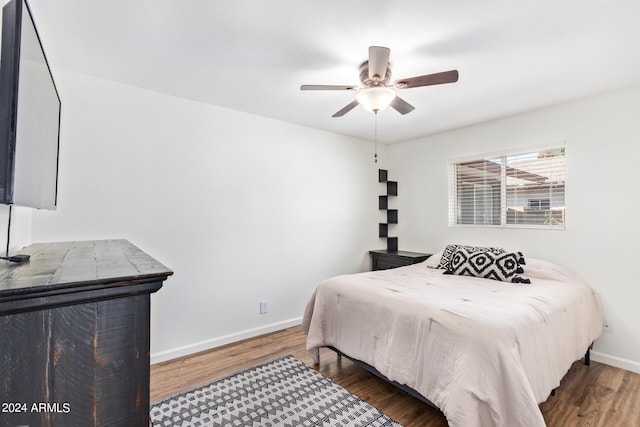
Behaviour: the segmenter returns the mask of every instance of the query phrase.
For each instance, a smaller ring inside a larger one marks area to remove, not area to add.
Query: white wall
[[[152,362],[156,362],[297,323],[317,282],[332,275],[365,270],[370,266],[367,251],[380,245],[377,236],[377,166],[372,162],[373,148],[371,143],[80,75],[55,72],[62,100],[62,117],[58,211],[33,213],[32,241],[36,242],[115,238],[126,238],[176,272],[152,298]],[[259,300],[269,300],[269,314],[259,315]]]
[[[637,187],[639,182],[637,160],[640,155],[640,88],[628,90],[486,123],[390,146],[388,171],[399,181],[399,222],[397,228],[401,249],[436,252],[449,243],[464,243],[501,246],[524,251],[526,255],[555,261],[575,270],[594,287],[601,297],[610,329],[595,344],[594,359],[607,363],[640,372],[640,312],[637,305],[640,300],[640,276],[637,272],[639,261],[637,247],[640,237],[640,200]],[[566,192],[567,222],[566,231],[452,227],[448,227],[448,160],[459,156],[566,141],[568,175]]]

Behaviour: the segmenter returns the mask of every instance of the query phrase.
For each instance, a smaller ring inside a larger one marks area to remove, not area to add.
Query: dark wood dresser
[[[30,261],[22,264],[3,262],[0,266],[0,426],[149,426],[150,294],[159,290],[164,282],[173,272],[126,240],[102,240],[37,244],[25,248],[20,252],[31,256]]]
[[[401,267],[421,262],[429,258],[431,254],[403,251],[377,250],[369,250],[372,262],[372,270],[380,270]]]

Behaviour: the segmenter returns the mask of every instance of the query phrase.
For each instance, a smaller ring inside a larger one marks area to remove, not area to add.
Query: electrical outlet
[[[268,301],[266,300],[262,300],[264,301],[260,301],[260,314],[267,314],[268,312]]]

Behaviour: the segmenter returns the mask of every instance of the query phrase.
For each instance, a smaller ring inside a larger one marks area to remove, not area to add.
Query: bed
[[[319,363],[319,348],[329,347],[372,368],[389,380],[413,391],[443,411],[451,427],[496,426],[545,426],[539,406],[559,384],[573,362],[582,358],[602,331],[603,319],[601,304],[595,292],[571,271],[548,261],[520,257],[516,282],[489,279],[438,268],[443,256],[440,252],[424,262],[394,269],[338,276],[326,280],[318,285],[305,310],[303,327],[307,335],[307,348],[315,362]]]

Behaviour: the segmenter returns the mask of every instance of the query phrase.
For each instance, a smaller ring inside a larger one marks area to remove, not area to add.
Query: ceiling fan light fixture
[[[357,98],[332,115],[332,117],[341,117],[355,108],[360,104],[366,110],[376,113],[385,109],[390,106],[402,115],[410,113],[415,107],[396,95],[396,90],[402,90],[426,86],[438,85],[457,82],[459,75],[457,69],[407,78],[395,81],[392,86],[389,82],[391,78],[391,65],[389,61],[390,48],[379,46],[369,46],[369,58],[361,64],[359,69],[361,86],[345,85],[301,85],[300,90],[322,90],[357,91]]]
[[[357,100],[367,111],[376,112],[382,111],[387,108],[396,96],[395,92],[392,88],[383,86],[376,86],[364,89],[359,92],[356,97]]]

